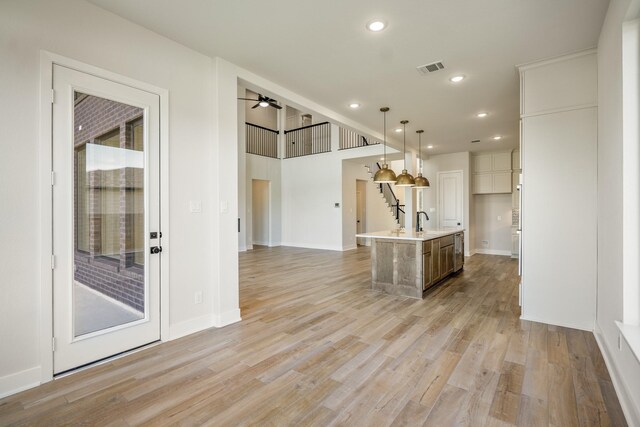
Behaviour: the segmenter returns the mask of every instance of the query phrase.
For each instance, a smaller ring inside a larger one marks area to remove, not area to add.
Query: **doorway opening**
[[[367,218],[366,209],[366,203],[367,181],[358,179],[356,182],[356,230],[357,234],[364,233],[367,231],[366,216]],[[366,245],[366,238],[362,238],[358,237],[356,242],[358,246]]]
[[[252,179],[252,241],[253,245],[268,246],[271,244],[270,221],[270,186],[271,182],[266,180]]]

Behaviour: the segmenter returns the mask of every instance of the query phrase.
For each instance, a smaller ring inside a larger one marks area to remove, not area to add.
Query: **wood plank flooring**
[[[477,255],[467,259],[464,272],[433,288],[425,300],[388,296],[370,290],[370,259],[367,247],[344,253],[280,247],[258,249],[240,255],[242,322],[219,329],[213,329],[165,343],[0,400],[0,425],[201,425],[230,426],[244,425],[441,426],[625,426],[625,421],[604,362],[591,333],[519,320],[517,262],[505,257]]]

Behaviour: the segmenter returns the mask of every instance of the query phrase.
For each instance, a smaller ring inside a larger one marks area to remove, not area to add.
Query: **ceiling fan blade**
[[[257,108],[260,104],[258,103],[256,104],[251,108],[253,109]]]
[[[236,98],[239,100],[257,101],[259,101],[258,99],[242,98]]]
[[[269,105],[277,109],[282,109],[282,106],[279,105],[273,102],[269,102]]]

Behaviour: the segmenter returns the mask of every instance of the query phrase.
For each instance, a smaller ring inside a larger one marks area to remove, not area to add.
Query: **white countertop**
[[[461,227],[452,227],[450,228],[427,230],[421,232],[417,232],[413,229],[400,232],[397,230],[388,230],[368,233],[356,234],[356,237],[364,238],[383,239],[415,240],[422,241],[426,241],[457,233],[465,230]]]

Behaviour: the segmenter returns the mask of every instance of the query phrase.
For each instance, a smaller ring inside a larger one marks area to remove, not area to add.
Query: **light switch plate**
[[[228,213],[228,202],[226,201],[221,201],[220,204],[220,212],[223,213]]]
[[[436,208],[433,208],[433,207],[429,209],[430,214],[431,213],[436,212]]]
[[[199,200],[191,200],[189,203],[189,209],[191,213],[200,213],[202,210],[201,201]]]

